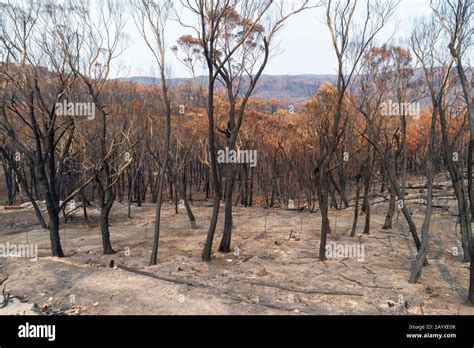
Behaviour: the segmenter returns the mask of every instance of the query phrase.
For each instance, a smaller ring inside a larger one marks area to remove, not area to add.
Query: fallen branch
[[[22,210],[26,208],[27,207],[21,206],[15,206],[11,205],[11,206],[4,205],[4,209],[7,210]]]
[[[206,284],[193,283],[189,281],[178,279],[160,276],[147,272],[141,271],[127,267],[122,265],[118,265],[117,268],[133,273],[149,277],[156,279],[174,283],[191,286],[199,286],[206,287]],[[283,310],[293,312],[296,308],[290,308],[284,305],[280,305],[264,301],[253,302],[240,297],[238,297],[227,291],[222,292],[222,294],[229,299],[235,301],[242,303],[242,302],[254,305],[267,307],[273,309]]]
[[[415,185],[411,186],[409,185],[404,188],[406,189],[428,189],[427,185]],[[447,188],[446,186],[440,185],[435,185],[437,184],[433,185],[433,189],[444,190],[448,189]]]
[[[371,199],[370,206],[385,203],[389,200],[389,196],[383,195],[375,195],[371,197],[368,197]],[[406,202],[411,201],[415,201],[420,199],[426,199],[426,194],[412,194],[410,195],[406,195],[404,201]],[[440,194],[433,194],[433,198],[435,198],[439,200],[444,199],[455,199],[452,195]],[[378,200],[374,200],[374,198],[378,198],[380,197],[384,199]],[[352,199],[351,201],[355,200],[356,199]]]
[[[8,304],[10,298],[10,294],[8,291],[7,293],[5,288],[6,284],[6,279],[7,281],[9,277],[7,276],[6,278],[1,281],[0,282],[0,286],[2,286],[2,300],[0,303],[0,309],[6,307]]]
[[[398,288],[394,288],[390,286],[384,286],[370,285],[364,284],[358,281],[347,277],[339,273],[338,274],[338,275],[347,280],[355,283],[361,286],[371,288],[389,289],[400,289]]]
[[[9,304],[11,300],[16,299],[23,303],[27,303],[27,299],[26,296],[12,296],[10,292],[11,291],[6,291],[6,281],[7,281],[9,277],[7,276],[6,278],[0,281],[0,286],[2,286],[2,295],[3,299],[0,303],[0,309],[4,308]]]
[[[298,288],[296,287],[279,285],[279,284],[271,282],[254,280],[250,279],[240,278],[232,278],[246,283],[262,286],[277,288],[283,290],[300,293],[311,294],[325,294],[329,295],[352,296],[364,296],[364,294],[359,292],[339,291],[331,289],[302,288]]]
[[[75,190],[63,201],[58,210],[61,211],[66,205],[70,200],[74,198],[74,196],[80,192],[95,179],[95,177],[91,177],[78,188]]]
[[[366,270],[368,270],[366,271],[373,275],[375,275],[377,274],[366,266],[361,266]]]
[[[204,284],[196,283],[194,283],[190,281],[182,279],[172,278],[163,276],[159,276],[152,273],[141,271],[121,265],[117,265],[117,268],[125,271],[144,276],[164,281],[178,284],[182,285],[193,286],[205,286]]]
[[[447,212],[450,213],[449,208],[449,206],[440,205],[432,204],[432,208],[442,209]],[[426,206],[428,204],[424,201],[419,204],[424,205]],[[456,214],[455,216],[457,216]]]

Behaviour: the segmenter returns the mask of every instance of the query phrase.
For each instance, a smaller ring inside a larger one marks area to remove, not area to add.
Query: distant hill
[[[259,81],[254,92],[253,96],[259,98],[269,100],[275,99],[281,102],[293,101],[297,105],[315,94],[321,84],[325,82],[336,82],[336,75],[318,75],[306,74],[304,75],[263,75]],[[159,79],[145,76],[135,76],[137,77],[123,78],[122,80],[145,84],[159,83]],[[187,78],[176,78],[171,80],[172,85],[176,86],[182,83],[192,80]],[[195,79],[202,83],[207,81],[207,76],[200,76]]]
[[[336,75],[264,75],[261,79],[256,87],[254,95],[256,97],[264,99],[292,100],[296,102],[301,102],[316,94],[317,91],[320,85],[326,82],[336,82]]]

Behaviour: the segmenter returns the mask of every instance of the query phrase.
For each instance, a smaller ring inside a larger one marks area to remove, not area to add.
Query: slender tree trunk
[[[350,235],[352,237],[354,237],[356,232],[358,220],[359,212],[360,191],[361,187],[360,182],[361,184],[361,172],[359,172],[356,178],[356,193],[354,211],[354,215],[353,222]],[[361,170],[362,172],[362,167]]]
[[[107,202],[105,206],[101,210],[99,218],[99,223],[101,232],[102,242],[102,246],[104,255],[116,254],[112,247],[110,239],[109,222],[109,217],[111,208],[113,204],[113,199],[112,202]],[[108,195],[114,194],[109,192]]]
[[[370,220],[371,208],[369,199],[370,187],[370,182],[372,174],[372,169],[374,165],[374,160],[375,156],[372,149],[369,148],[369,157],[368,157],[366,169],[364,173],[364,202],[363,206],[365,207],[364,215],[365,213],[365,221],[363,234],[370,234]]]
[[[462,87],[463,93],[466,103],[468,115],[468,120],[470,135],[470,140],[468,162],[468,187],[471,217],[471,221],[474,221],[474,188],[472,183],[473,179],[472,176],[472,172],[474,145],[474,102],[472,92],[472,87],[474,87],[474,77],[471,78],[471,89],[469,88],[469,84],[462,60],[461,54],[459,50],[451,43],[449,47],[451,53],[456,60],[456,66],[458,73],[460,82]]]
[[[255,173],[254,169],[250,168],[250,184],[248,202],[248,206],[252,207],[253,205],[254,184],[254,179]]]
[[[165,85],[163,88],[165,97],[166,110],[167,114],[166,121],[166,129],[165,142],[163,152],[162,161],[163,165],[159,183],[159,188],[156,206],[155,217],[155,224],[154,235],[151,258],[150,259],[150,265],[156,265],[157,263],[159,243],[160,234],[161,212],[163,200],[163,195],[165,188],[166,170],[168,165],[169,157],[170,140],[171,130],[171,110],[169,102],[167,98],[167,93]],[[164,73],[162,73],[162,80],[164,80]]]
[[[65,257],[61,246],[59,230],[59,212],[57,208],[50,190],[50,185],[48,182],[44,168],[42,164],[37,164],[39,174],[39,179],[45,198],[49,219],[49,224],[51,247],[52,255],[58,257]]]
[[[195,217],[190,206],[189,201],[186,194],[186,178],[183,174],[182,180],[180,185],[180,183],[176,177],[175,184],[176,188],[179,195],[183,200],[188,217],[190,222],[191,228],[195,229],[195,228],[199,227],[197,226]]]
[[[320,245],[319,256],[319,260],[323,261],[327,259],[326,254],[326,248],[327,236],[330,232],[329,230],[328,207],[328,176],[327,169],[329,164],[326,159],[325,159],[321,165],[319,175],[319,183],[318,187],[319,197],[319,204],[321,212],[322,217]]]
[[[88,221],[87,206],[87,201],[86,196],[84,192],[84,190],[81,190],[80,194],[82,202],[83,212],[84,217],[85,221]]]
[[[64,257],[64,255],[61,244],[60,240],[59,227],[59,213],[54,206],[50,199],[46,198],[46,204],[48,213],[49,221],[50,238],[52,255],[58,257]]]
[[[468,189],[470,206],[471,216],[471,222],[474,222],[474,195],[473,176],[472,178],[473,174],[472,166],[474,162],[473,160],[474,144],[474,139],[471,135],[471,139],[469,143],[468,160],[467,170],[468,182]]]
[[[474,305],[474,241],[471,240],[470,247],[470,258],[471,256],[470,265],[470,279],[469,292],[468,299],[470,303]]]
[[[328,190],[330,198],[331,198],[331,207],[337,209],[335,210],[339,209],[337,202],[337,199],[335,193],[335,185],[331,184],[334,183],[330,181],[330,185]]]
[[[164,167],[160,177],[158,191],[156,206],[155,213],[155,224],[153,244],[152,248],[152,252],[150,260],[150,265],[157,265],[158,251],[160,234],[161,212],[163,199],[163,195],[165,187],[165,173]],[[167,153],[165,156],[167,157]]]
[[[221,195],[221,186],[218,173],[215,143],[214,118],[214,83],[211,78],[213,75],[213,71],[210,67],[209,79],[208,98],[208,133],[209,151],[211,159],[211,164],[212,180],[214,188],[214,194],[215,194],[210,226],[207,235],[202,254],[202,261],[210,261],[213,241],[215,232],[217,225],[220,206]]]
[[[407,166],[406,135],[406,116],[402,114],[400,117],[401,118],[402,138],[402,145],[401,143],[402,149],[402,176],[401,187],[402,185],[401,192],[401,197],[399,197],[403,202],[404,204],[405,200],[406,178]],[[398,103],[402,103],[402,99],[400,99]]]
[[[185,208],[187,212],[188,217],[192,229],[196,229],[198,227],[196,221],[195,217],[193,213],[188,200],[185,193],[181,190],[178,188],[178,192],[183,200],[184,202]]]
[[[58,257],[64,257],[64,255],[61,244],[59,230],[59,215],[57,212],[53,211],[50,212],[48,208],[49,220],[50,238],[52,255]]]
[[[14,188],[13,171],[10,167],[4,164],[2,167],[3,167],[4,174],[5,178],[7,193],[7,205],[13,205],[14,201]]]
[[[439,102],[438,109],[442,131],[442,140],[447,164],[453,186],[454,192],[458,202],[459,217],[461,229],[460,230],[463,249],[464,262],[469,262],[470,260],[469,244],[471,239],[471,222],[470,211],[468,208],[468,199],[464,184],[464,179],[461,171],[452,158],[453,154],[448,138],[448,131],[444,106]]]
[[[396,197],[395,190],[389,184],[390,196],[389,201],[389,205],[384,224],[382,228],[385,230],[389,230],[392,229],[392,223],[393,217],[395,213],[395,201]]]
[[[109,222],[109,215],[115,199],[115,195],[110,184],[110,175],[108,165],[109,164],[105,163],[99,175],[98,185],[99,195],[99,204],[100,210],[99,223],[102,241],[103,252],[105,255],[114,254],[115,252],[112,247],[110,239]]]
[[[233,222],[232,213],[232,206],[233,204],[232,199],[234,188],[235,181],[234,176],[234,172],[232,164],[227,164],[226,173],[226,179],[225,186],[226,184],[225,195],[225,211],[224,228],[222,237],[219,248],[219,252],[227,253],[231,251],[230,247],[231,245],[231,238]]]
[[[427,251],[429,239],[429,231],[432,212],[433,187],[434,171],[434,148],[436,125],[436,110],[433,110],[432,116],[430,137],[428,153],[428,160],[426,173],[428,189],[427,192],[427,204],[425,212],[425,216],[422,228],[422,241],[416,257],[409,281],[412,284],[416,284],[421,276],[423,266],[426,261]]]

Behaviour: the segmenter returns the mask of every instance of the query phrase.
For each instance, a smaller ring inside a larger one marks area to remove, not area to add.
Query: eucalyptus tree
[[[415,26],[410,40],[412,49],[420,64],[427,84],[432,105],[431,116],[431,122],[428,149],[428,156],[426,169],[427,185],[427,205],[421,233],[422,239],[410,277],[410,283],[416,283],[420,278],[423,266],[426,260],[429,238],[429,231],[432,212],[434,169],[434,146],[436,135],[436,124],[438,116],[445,112],[442,111],[450,81],[450,76],[453,60],[447,59],[446,55],[436,55],[437,47],[438,42],[442,42],[443,37],[436,29],[436,24],[432,18],[424,18]],[[443,115],[441,119],[443,137],[443,143],[445,147],[446,155],[449,157],[446,133],[446,122]],[[456,175],[453,162],[447,158],[448,165],[451,174]],[[455,192],[459,187],[458,185]]]
[[[374,40],[375,36],[381,31],[394,12],[399,2],[393,1],[372,1],[368,0],[364,8],[360,8],[357,2],[344,1],[340,0],[336,1],[328,0],[325,5],[325,14],[326,24],[329,30],[332,44],[337,58],[337,96],[328,140],[322,147],[314,172],[317,184],[319,205],[322,216],[321,237],[319,255],[319,260],[325,260],[326,244],[329,229],[328,206],[328,189],[329,183],[328,179],[331,168],[330,164],[340,143],[344,130],[343,124],[346,122],[347,116],[343,114],[343,104],[348,89],[359,69],[361,60]]]
[[[179,42],[181,49],[187,56],[184,60],[194,72],[196,60],[201,62],[207,72],[207,92],[208,142],[214,194],[214,205],[209,229],[202,256],[203,260],[209,261],[220,208],[220,201],[222,197],[222,185],[218,174],[216,129],[224,135],[225,143],[229,149],[234,149],[245,117],[246,107],[255,87],[267,64],[274,36],[283,26],[286,20],[293,15],[313,6],[309,0],[296,1],[289,5],[282,1],[258,0],[220,0],[216,1],[197,0],[193,1],[182,1],[183,7],[194,15],[197,22],[193,25],[182,23],[192,30],[194,35],[183,36]],[[225,172],[225,218],[223,236],[219,248],[222,252],[230,251],[232,224],[232,201],[235,179],[235,168],[231,165],[226,165]],[[226,93],[229,108],[225,127],[219,128],[215,121],[215,93],[217,80],[223,85]]]
[[[159,184],[156,208],[154,237],[150,265],[155,265],[157,262],[160,231],[161,213],[166,173],[168,167],[171,130],[171,119],[172,113],[169,89],[169,74],[166,57],[167,50],[165,38],[165,31],[173,6],[173,2],[170,0],[157,1],[149,0],[139,0],[134,2],[135,14],[135,23],[153,56],[158,67],[161,88],[161,92],[159,96],[160,104],[166,117],[165,128],[165,138],[161,156],[161,161],[162,169]]]

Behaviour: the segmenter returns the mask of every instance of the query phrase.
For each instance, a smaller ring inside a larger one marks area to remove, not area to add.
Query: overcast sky
[[[283,29],[278,34],[279,49],[281,53],[271,59],[264,74],[283,75],[314,74],[331,74],[335,72],[335,55],[331,44],[328,30],[323,21],[323,9],[319,8],[305,11],[291,18]],[[157,76],[153,68],[154,64],[152,56],[135,27],[133,19],[129,17],[126,28],[126,32],[129,37],[128,49],[120,56],[116,63],[115,75],[121,77],[144,76]],[[378,42],[385,42],[391,38],[402,38],[408,35],[411,20],[415,17],[430,14],[428,0],[402,0],[397,9],[396,14],[378,37]],[[178,23],[172,22],[168,24],[166,40],[169,47],[173,46],[181,35],[190,33],[189,29],[182,28]],[[172,77],[189,77],[189,72],[174,56],[171,50],[168,55],[172,72]],[[184,18],[189,21],[193,19]]]

